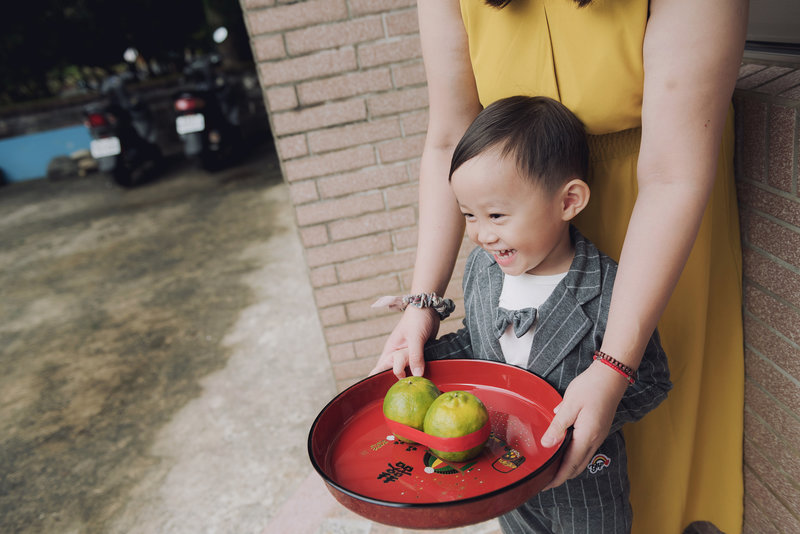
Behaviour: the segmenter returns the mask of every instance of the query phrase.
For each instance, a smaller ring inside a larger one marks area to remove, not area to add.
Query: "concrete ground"
[[[0,486],[0,533],[235,533],[384,534],[405,532],[366,521],[335,503],[307,459],[306,438],[315,415],[336,393],[287,191],[272,146],[264,146],[238,167],[210,175],[177,160],[159,180],[127,192],[111,185],[102,174],[56,182],[37,180],[0,188]],[[462,534],[498,533],[496,521],[450,531]]]

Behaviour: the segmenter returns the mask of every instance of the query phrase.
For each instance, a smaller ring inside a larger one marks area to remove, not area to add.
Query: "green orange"
[[[429,408],[434,401],[442,392],[428,379],[418,376],[413,376],[401,379],[391,386],[384,397],[383,408],[384,415],[389,419],[422,431],[424,419]],[[400,436],[395,436],[404,441],[412,441]]]
[[[442,394],[431,404],[423,421],[423,429],[425,433],[442,438],[461,437],[481,429],[489,418],[488,411],[479,398],[472,394],[464,391],[451,391]],[[482,450],[486,442],[482,444],[464,451],[450,452],[430,449],[436,456],[443,460],[453,462],[464,462],[476,457]]]

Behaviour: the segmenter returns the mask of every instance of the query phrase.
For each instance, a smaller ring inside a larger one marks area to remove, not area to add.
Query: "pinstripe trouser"
[[[627,495],[611,501],[595,505],[566,507],[560,506],[539,508],[531,505],[532,500],[511,512],[500,517],[499,521],[504,534],[629,534],[632,526],[632,510]]]

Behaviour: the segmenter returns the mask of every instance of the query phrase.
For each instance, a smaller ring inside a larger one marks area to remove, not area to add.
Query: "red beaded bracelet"
[[[620,362],[604,352],[598,350],[593,353],[593,360],[598,360],[609,367],[613,369],[622,375],[628,380],[629,384],[635,384],[635,376],[636,372],[630,367]]]

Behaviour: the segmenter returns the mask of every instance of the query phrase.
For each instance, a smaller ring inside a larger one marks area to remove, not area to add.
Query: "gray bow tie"
[[[514,335],[518,338],[522,337],[532,326],[536,318],[537,312],[536,308],[530,307],[517,310],[509,310],[498,306],[496,313],[494,334],[498,340],[502,336],[509,324],[513,324]]]

